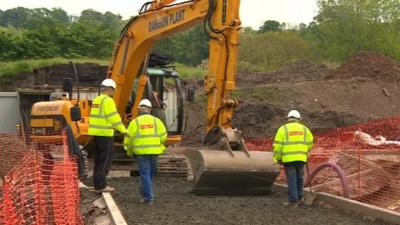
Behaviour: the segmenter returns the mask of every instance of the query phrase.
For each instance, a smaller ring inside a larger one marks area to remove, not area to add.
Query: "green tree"
[[[178,63],[179,62],[191,65],[196,65],[200,64],[203,60],[208,58],[208,43],[209,37],[203,32],[203,27],[199,25],[186,31],[180,32],[174,35],[169,38],[161,40],[154,49],[154,51],[163,54],[172,55]]]
[[[59,21],[59,22],[67,24],[71,22],[71,18],[68,16],[67,12],[60,8],[54,8],[49,12],[48,16],[53,19]]]
[[[0,22],[0,40],[2,44],[1,49],[0,60],[7,60],[56,57],[58,56],[69,57],[77,57],[81,56],[101,58],[109,57],[111,53],[113,45],[119,34],[124,22],[120,16],[107,12],[103,14],[92,10],[87,10],[83,11],[81,16],[73,20],[65,11],[59,8],[48,9],[44,8],[28,9],[20,7],[20,8],[11,9],[1,13]]]
[[[397,0],[319,0],[318,3],[320,11],[312,27],[309,28],[310,33],[308,34],[317,45],[320,56],[327,59],[342,62],[355,53],[365,50],[383,52],[396,58],[400,59],[400,38],[397,27],[400,14],[400,2]]]
[[[249,27],[245,27],[243,28],[243,32],[248,33],[255,33],[256,32],[252,27],[248,26]]]
[[[282,29],[282,23],[281,25],[278,21],[272,20],[269,20],[265,21],[263,25],[260,27],[259,31],[263,33],[264,32],[274,32],[281,31]]]
[[[22,7],[16,7],[18,8],[9,9],[3,12],[2,15],[0,23],[0,26],[6,27],[8,26],[12,26],[17,28],[21,28],[29,20],[30,14],[29,9]]]
[[[311,53],[312,45],[295,32],[289,31],[278,32],[258,33],[254,34],[248,33],[242,33],[241,38],[241,44],[239,50],[239,64],[241,69],[253,71],[268,71],[275,70],[284,65],[290,62],[307,59],[311,59]]]

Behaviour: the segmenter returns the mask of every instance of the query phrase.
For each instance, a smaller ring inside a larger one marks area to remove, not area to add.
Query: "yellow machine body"
[[[132,18],[124,28],[115,46],[107,77],[113,79],[117,85],[114,98],[119,112],[122,118],[127,118],[126,108],[136,81],[137,87],[137,94],[130,114],[135,118],[138,114],[138,104],[143,97],[145,88],[149,81],[146,71],[150,52],[155,43],[172,34],[203,23],[209,38],[209,70],[205,80],[205,89],[207,100],[205,127],[207,134],[205,138],[206,146],[202,149],[188,150],[187,155],[192,165],[195,177],[194,192],[200,194],[264,194],[268,192],[277,176],[278,167],[273,164],[272,153],[268,152],[249,152],[241,136],[241,132],[232,126],[232,118],[234,110],[239,103],[230,97],[236,86],[236,71],[241,23],[239,15],[240,0],[195,0],[176,3],[176,0],[154,0],[145,4],[138,16]],[[66,118],[70,117],[67,109],[74,105],[67,101],[47,102],[35,104],[31,115],[43,114],[41,109],[54,107],[54,111],[50,110],[49,113],[59,113]],[[87,118],[84,116],[74,129],[74,133],[78,140],[87,135]],[[180,141],[180,133],[169,137],[167,144],[173,144]],[[53,123],[43,117],[42,126],[49,126]],[[31,125],[38,125],[41,121],[33,120]],[[66,120],[72,127],[76,123]]]

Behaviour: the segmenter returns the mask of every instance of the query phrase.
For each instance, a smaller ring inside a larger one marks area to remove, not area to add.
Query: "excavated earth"
[[[30,73],[25,73],[17,74],[15,78],[9,83],[0,83],[0,91],[14,91],[17,89],[30,88],[28,89],[34,88],[61,87],[63,82],[65,78],[70,78],[75,81],[75,76],[72,70],[71,65],[67,64],[58,64],[54,65],[35,69]],[[98,87],[105,76],[107,71],[107,67],[92,63],[85,63],[83,64],[76,64],[77,71],[79,72],[79,83],[81,87]]]
[[[380,118],[392,117],[400,112],[400,64],[391,58],[382,54],[369,52],[363,52],[356,55],[339,67],[335,69],[305,61],[300,61],[289,64],[278,71],[270,73],[252,73],[238,72],[238,88],[234,93],[233,97],[239,100],[240,104],[236,111],[232,120],[234,125],[241,130],[245,139],[259,139],[273,136],[276,130],[285,120],[285,116],[289,110],[294,108],[300,110],[304,118],[304,122],[315,132],[319,132],[332,128],[341,127],[361,123]],[[201,145],[203,134],[202,135],[205,107],[205,96],[202,89],[198,87],[196,101],[187,105],[189,120],[187,134],[184,138],[184,145]]]
[[[273,192],[269,195],[265,196],[221,197],[203,196],[199,197],[189,193],[191,188],[190,183],[181,179],[169,178],[156,178],[155,183],[155,189],[156,197],[154,205],[150,206],[139,203],[138,184],[138,178],[117,178],[111,179],[110,184],[117,189],[112,195],[120,208],[128,224],[137,224],[156,225],[161,224],[170,225],[183,224],[187,225],[202,224],[224,225],[233,224],[243,225],[252,224],[271,224],[281,225],[292,224],[307,225],[311,224],[318,225],[347,225],[354,224],[365,225],[382,224],[381,222],[364,220],[360,217],[339,211],[328,206],[306,206],[298,208],[285,208],[281,205],[285,199],[284,194]]]

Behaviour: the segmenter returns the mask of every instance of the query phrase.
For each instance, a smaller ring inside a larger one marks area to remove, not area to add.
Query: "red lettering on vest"
[[[287,134],[289,134],[289,136],[298,136],[303,135],[303,131],[291,131]]]
[[[153,128],[153,124],[147,124],[143,125],[140,125],[140,129],[152,129]]]

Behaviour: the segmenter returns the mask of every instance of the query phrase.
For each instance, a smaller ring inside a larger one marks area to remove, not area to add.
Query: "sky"
[[[261,26],[264,21],[269,20],[275,20],[293,25],[303,23],[307,24],[312,21],[318,10],[316,2],[318,0],[241,0],[241,18],[244,26],[250,26],[256,29]],[[36,8],[43,7],[47,8],[60,7],[65,10],[70,14],[78,16],[82,10],[90,8],[102,12],[110,11],[116,14],[121,14],[125,19],[137,14],[137,12],[142,4],[149,0],[63,0],[0,0],[0,9],[4,10],[20,6],[28,8]]]

